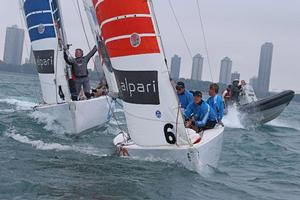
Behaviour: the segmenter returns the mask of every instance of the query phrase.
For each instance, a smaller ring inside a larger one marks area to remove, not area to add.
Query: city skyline
[[[3,60],[5,63],[15,65],[21,65],[23,56],[24,35],[25,33],[23,29],[18,28],[18,26],[17,25],[13,25],[11,26],[6,28],[5,41],[4,45]]]
[[[265,42],[261,47],[261,49],[259,61],[259,70],[257,80],[257,88],[257,92],[263,95],[268,93],[269,92],[269,88],[271,75],[272,64],[273,52],[273,44],[269,42]]]
[[[173,79],[179,79],[180,77],[180,73],[181,61],[181,57],[179,57],[176,53],[171,59],[171,66],[170,77]]]
[[[203,63],[204,59],[202,55],[198,53],[199,54],[197,54],[193,57],[192,70],[191,78],[192,80],[196,80],[201,81],[202,79],[203,67]]]
[[[228,57],[224,57],[221,61],[220,67],[219,80],[220,83],[229,84],[231,83],[231,79],[232,65],[232,60]]]
[[[287,3],[283,1],[276,1],[268,0],[262,1],[254,0],[250,1],[228,0],[224,1],[210,0],[202,0],[200,3],[207,42],[209,56],[208,60],[203,42],[203,38],[198,17],[197,17],[197,10],[194,1],[173,0],[173,5],[179,22],[187,40],[192,56],[198,52],[202,52],[204,58],[202,79],[211,81],[208,64],[209,59],[213,77],[213,81],[217,81],[219,76],[219,67],[220,61],[225,55],[234,60],[234,71],[240,71],[242,76],[241,79],[249,80],[252,77],[257,75],[259,51],[262,43],[266,41],[271,41],[276,47],[273,53],[273,63],[270,90],[293,89],[299,91],[300,80],[297,78],[300,72],[300,68],[298,62],[298,52],[300,52],[300,28],[300,20],[299,13],[300,1],[296,0],[291,0]],[[190,77],[192,69],[192,60],[179,31],[178,27],[167,1],[163,1],[153,0],[153,1],[166,56],[170,62],[171,55],[177,54],[182,56],[182,64],[181,77]],[[69,43],[73,44],[71,51],[73,54],[75,48],[80,47],[86,52],[89,50],[79,20],[78,13],[74,6],[72,0],[61,1],[65,27]],[[5,27],[15,24],[23,28],[19,11],[18,1],[4,0],[0,10],[1,21],[0,26],[0,55],[3,55],[4,47]],[[91,45],[93,40],[87,20],[83,11],[83,16],[89,40]],[[25,41],[24,52],[24,58],[29,57],[28,36],[26,36],[27,44],[27,49]],[[281,75],[284,70],[285,72],[284,76]],[[84,9],[80,0],[81,8]],[[91,63],[89,67],[93,67]]]

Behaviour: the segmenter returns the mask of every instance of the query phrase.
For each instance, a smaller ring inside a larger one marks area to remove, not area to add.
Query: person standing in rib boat
[[[185,121],[185,126],[186,128],[190,128],[198,132],[209,129],[213,129],[217,123],[217,118],[215,112],[209,105],[209,104],[202,100],[202,93],[199,91],[195,91],[193,94],[194,98],[194,102],[190,103],[187,107],[184,113]]]
[[[83,86],[84,95],[90,100],[91,96],[90,90],[91,90],[89,81],[88,72],[87,66],[90,60],[95,54],[97,52],[97,48],[95,45],[94,48],[85,56],[83,56],[83,50],[81,49],[76,49],[75,52],[75,58],[71,57],[70,58],[66,52],[67,50],[65,47],[64,52],[64,58],[67,64],[71,65],[72,67],[72,72],[75,76],[75,88],[76,94],[72,95],[72,100],[77,100]]]

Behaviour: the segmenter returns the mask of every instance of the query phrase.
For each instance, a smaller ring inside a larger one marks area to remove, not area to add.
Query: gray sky
[[[300,50],[300,0],[199,0],[201,8],[208,46],[214,81],[218,80],[219,76],[220,60],[226,56],[230,57],[233,61],[233,71],[239,71],[243,78],[247,80],[258,73],[258,67],[260,47],[264,42],[270,42],[274,43],[273,61],[270,90],[295,89],[300,93],[300,66],[299,62]],[[183,41],[167,0],[153,0],[155,5],[155,9],[168,59],[175,54],[182,56],[181,77],[190,77],[192,62]],[[203,80],[210,80],[209,71],[206,54],[204,50],[203,38],[196,6],[196,0],[172,0],[175,11],[188,42],[190,48],[193,54],[199,53],[203,55],[205,59]],[[88,50],[81,26],[79,22],[79,17],[74,6],[76,0],[61,0],[65,24],[69,42],[73,44],[72,48],[81,47],[86,51]],[[19,11],[18,0],[1,0],[2,4],[0,8],[0,59],[2,59],[4,45],[5,27],[15,24],[22,26]],[[89,24],[86,21],[86,25],[91,42],[93,41],[90,32]],[[24,50],[24,57],[28,57],[27,53]]]

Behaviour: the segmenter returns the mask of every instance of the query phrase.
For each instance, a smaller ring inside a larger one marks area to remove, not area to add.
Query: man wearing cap
[[[210,96],[207,101],[207,102],[214,111],[216,115],[218,123],[222,123],[222,119],[224,115],[224,104],[221,96],[218,94],[219,88],[218,84],[214,83],[210,85],[209,90],[209,96]]]
[[[176,85],[176,89],[178,96],[181,107],[181,108],[185,110],[189,104],[193,102],[193,97],[192,93],[186,90],[185,91],[185,86],[183,82],[179,81]]]
[[[214,128],[217,123],[216,118],[216,116],[214,112],[206,102],[202,100],[202,93],[199,91],[195,91],[193,95],[193,102],[187,106],[187,107],[184,113],[185,121],[185,126],[186,128],[190,128],[196,131],[196,132],[200,132],[200,131]]]

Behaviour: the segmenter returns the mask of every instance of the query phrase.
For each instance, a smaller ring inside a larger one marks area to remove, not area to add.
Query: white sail
[[[142,146],[166,146],[178,144],[187,144],[186,133],[182,116],[179,110],[177,97],[171,84],[169,75],[163,52],[158,30],[151,7],[150,1],[142,0],[93,0],[93,1],[101,31],[101,36],[104,42],[114,70],[121,96],[123,100],[124,110],[130,135],[135,144]]]
[[[91,0],[85,0],[83,1],[85,10],[91,29],[94,36],[95,42],[98,46],[98,52],[103,61],[102,66],[103,64],[103,69],[110,92],[117,93],[119,92],[117,85],[115,76],[110,63],[109,58],[105,52],[103,43],[101,43],[100,33],[101,33],[96,14],[93,4]]]
[[[63,59],[63,52],[61,42],[65,37],[62,28],[62,21],[58,0],[21,0],[21,4],[24,14],[32,47],[36,62],[37,69],[39,76],[42,92],[44,102],[48,104],[62,103],[70,100],[70,93],[65,71],[66,65]]]

